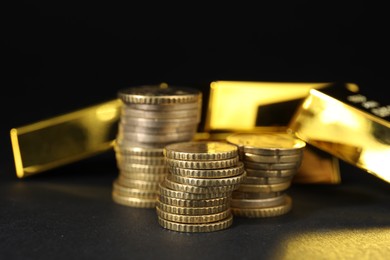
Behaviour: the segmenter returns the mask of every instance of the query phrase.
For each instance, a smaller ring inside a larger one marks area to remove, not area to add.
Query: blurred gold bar
[[[333,84],[323,89],[311,89],[309,94],[294,115],[289,125],[289,130],[295,132],[298,137],[304,140],[308,143],[344,161],[360,168],[387,182],[390,182],[390,105],[381,104],[377,101],[370,99],[361,92],[356,84],[349,83],[347,84]]]
[[[210,84],[209,106],[208,108],[205,121],[205,131],[249,131],[258,126],[270,126],[281,125],[286,126],[290,119],[289,115],[292,115],[294,111],[298,106],[301,99],[305,98],[308,94],[310,89],[319,89],[327,86],[329,83],[290,82],[264,82],[242,81],[215,81]]]
[[[322,83],[310,82],[264,82],[242,81],[215,81],[210,83],[210,91],[208,107],[205,122],[205,132],[209,134],[209,138],[223,138],[228,134],[235,132],[287,131],[287,126],[299,105],[308,94],[311,89],[321,89],[329,86],[329,82]],[[314,183],[337,184],[341,182],[339,166],[339,163],[337,158],[309,144],[304,149],[304,158],[301,166],[294,180],[295,183]]]
[[[109,101],[83,109],[37,122],[35,123],[11,129],[10,134],[15,164],[16,174],[18,178],[22,178],[77,161],[107,150],[111,148],[117,132],[117,125],[120,114],[121,103],[119,99]]]

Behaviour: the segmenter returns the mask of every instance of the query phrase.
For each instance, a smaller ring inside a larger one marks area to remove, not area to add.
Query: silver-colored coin
[[[259,163],[293,163],[298,162],[302,160],[303,153],[303,149],[302,151],[296,154],[286,155],[260,155],[249,153],[243,153],[243,157],[242,159],[243,161]]]
[[[273,198],[257,199],[242,199],[232,198],[230,203],[231,207],[238,208],[262,208],[279,206],[285,202],[286,196],[285,194],[281,194],[280,196],[272,197]]]
[[[244,192],[237,190],[236,190],[232,192],[232,198],[239,199],[264,199],[276,197],[281,195],[285,192],[284,191],[278,192]]]
[[[179,160],[223,160],[238,157],[238,150],[235,145],[229,144],[223,142],[211,141],[194,141],[192,142],[184,142],[171,144],[166,146],[164,150],[164,153],[167,158]]]
[[[130,188],[122,185],[115,179],[113,183],[113,192],[120,195],[124,197],[134,197],[139,198],[154,199],[156,200],[158,196],[158,191],[152,190],[147,190],[135,188]]]
[[[139,126],[155,128],[164,127],[177,127],[196,124],[200,122],[200,120],[198,116],[193,117],[181,118],[148,118],[126,117],[121,117],[120,119],[120,123],[124,125],[125,128],[127,125],[132,126]]]
[[[169,134],[154,134],[134,133],[128,132],[118,135],[118,137],[131,142],[148,143],[162,143],[167,144],[165,143],[179,142],[192,140],[195,135],[197,129],[193,129],[193,130],[189,132],[185,132]]]
[[[118,183],[119,184],[126,187],[133,188],[141,189],[145,190],[149,190],[158,191],[159,187],[159,181],[150,181],[136,180],[124,177],[125,176],[119,175],[117,179]]]
[[[122,194],[116,193],[114,190],[112,193],[112,198],[114,202],[122,205],[127,206],[139,208],[155,208],[156,206],[156,199],[141,198],[138,197],[124,196]]]
[[[237,190],[243,192],[265,192],[263,193],[272,192],[279,192],[287,190],[291,185],[291,182],[282,182],[284,183],[270,184],[240,184],[240,185]]]
[[[292,181],[292,177],[258,177],[246,176],[245,180],[242,181],[242,184],[275,184],[287,182],[291,182]]]
[[[118,134],[116,141],[120,147],[137,147],[147,149],[160,149],[165,147],[165,146],[170,143],[144,143],[133,141],[128,140],[124,139]],[[174,143],[173,141],[172,143]]]
[[[178,110],[197,109],[201,109],[202,103],[200,98],[199,100],[195,102],[183,103],[178,103],[158,104],[145,104],[131,103],[127,103],[125,107],[127,108],[143,110],[152,111],[167,111]]]
[[[154,157],[154,156],[161,157],[159,156],[164,157],[163,150],[163,148],[149,148],[134,146],[123,146],[118,143],[116,139],[114,142],[114,147],[115,153],[118,153],[125,156],[131,155],[138,156],[143,156]]]
[[[297,171],[297,169],[295,168],[291,169],[279,170],[270,170],[258,169],[254,169],[246,168],[247,176],[256,177],[282,177],[280,178],[287,177],[292,177],[296,175]]]
[[[179,118],[196,117],[200,117],[200,114],[198,109],[187,110],[183,110],[161,111],[153,111],[143,110],[133,109],[126,107],[121,110],[122,116],[127,117],[143,118],[147,118],[156,119],[154,118],[163,119]]]
[[[283,170],[294,169],[298,169],[301,164],[301,161],[297,162],[285,163],[262,163],[248,162],[244,161],[245,168],[248,169],[246,168],[257,170],[257,169],[264,170]]]
[[[120,171],[120,176],[122,176],[127,179],[140,180],[140,181],[157,182],[162,182],[166,176],[166,174],[160,174],[142,173],[130,172],[124,171]]]
[[[134,164],[123,164],[117,163],[118,168],[122,171],[133,172],[139,173],[158,174],[168,174],[168,167],[164,165],[154,165]]]
[[[300,153],[300,151],[307,145],[304,141],[288,133],[282,133],[276,132],[274,133],[236,133],[231,135],[226,138],[227,142],[238,146],[241,151],[250,153],[254,154],[265,155],[288,155]]]
[[[202,93],[198,90],[193,88],[185,87],[173,86],[169,86],[166,84],[162,84],[158,85],[145,85],[126,88],[122,89],[118,91],[118,97],[125,103],[148,104],[166,104],[187,103],[191,103],[199,101],[202,97]]]
[[[155,165],[166,165],[165,161],[165,157],[149,156],[144,156],[126,155],[122,155],[118,153],[116,153],[115,156],[118,163],[123,164],[136,164]]]
[[[231,207],[234,216],[244,217],[251,218],[258,218],[273,217],[282,215],[286,214],[291,211],[292,207],[292,199],[290,196],[286,196],[285,199],[284,203],[280,205],[272,207],[256,208],[237,208]]]
[[[150,134],[171,134],[187,132],[195,131],[198,127],[198,123],[195,122],[195,123],[187,125],[179,126],[172,126],[152,127],[148,127],[132,125],[124,125],[121,123],[119,123],[118,128],[118,132],[122,133],[131,132]]]

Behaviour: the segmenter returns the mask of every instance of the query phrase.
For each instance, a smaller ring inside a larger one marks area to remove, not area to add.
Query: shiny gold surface
[[[44,120],[31,124],[11,129],[10,134],[15,164],[16,173],[18,178],[22,178],[66,164],[97,154],[97,153],[111,149],[113,140],[115,139],[117,131],[117,123],[119,118],[121,103],[119,99],[109,101],[93,106],[66,114]]]
[[[257,121],[262,121],[262,118],[258,118],[258,113],[264,106],[291,100],[301,99],[306,97],[310,89],[318,89],[326,86],[330,83],[284,82],[272,82],[228,81],[215,81],[210,83],[210,90],[209,105],[205,121],[205,132],[222,130],[237,131],[253,130]],[[276,116],[270,114],[269,117]]]
[[[388,259],[390,252],[390,228],[370,228],[368,229],[344,229],[338,230],[304,233],[290,235],[278,242],[280,247],[277,247],[274,254],[271,259],[291,260],[300,259],[327,259],[331,260],[348,259],[359,259],[365,260],[378,259]]]
[[[372,100],[370,100],[361,93],[351,91],[353,84],[346,84],[346,86],[337,86],[344,88],[343,96],[335,97],[331,96],[332,91],[311,89],[309,94],[293,117],[289,125],[289,129],[297,134],[297,136],[316,147],[331,154],[384,180],[390,183],[390,122],[384,118],[389,117],[390,113],[389,107]]]

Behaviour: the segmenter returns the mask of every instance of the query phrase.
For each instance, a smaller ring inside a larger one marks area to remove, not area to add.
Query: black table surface
[[[114,154],[110,151],[98,156],[24,179],[14,178],[12,166],[0,176],[0,196],[1,214],[0,218],[1,238],[0,256],[4,259],[132,259],[152,259],[161,258],[184,259],[196,259],[201,257],[207,259],[304,259],[385,259],[390,249],[390,184],[352,166],[341,163],[342,184],[294,184],[285,192],[292,198],[293,204],[292,210],[284,215],[266,218],[254,218],[234,217],[232,226],[224,230],[205,233],[183,233],[164,229],[158,224],[156,211],[152,209],[134,208],[115,203],[111,196],[113,180],[118,176]]]
[[[172,9],[167,12],[148,6],[141,11],[135,6],[124,6],[112,4],[80,3],[21,3],[8,13],[5,41],[7,55],[0,106],[2,113],[0,133],[0,259],[154,259],[158,258],[187,259],[383,259],[390,255],[390,184],[349,164],[340,161],[341,184],[293,184],[287,191],[293,202],[292,211],[282,216],[254,219],[235,217],[232,226],[224,230],[206,233],[182,233],[164,229],[158,224],[155,210],[128,207],[114,203],[111,197],[113,180],[118,176],[114,153],[112,151],[24,179],[16,178],[9,135],[10,129],[114,98],[118,89],[128,86],[165,82],[198,87],[206,92],[211,80],[339,82],[355,82],[364,87],[371,97],[389,102],[386,92],[388,70],[383,64],[388,54],[386,16],[386,8],[367,4],[315,6],[307,3],[273,4],[254,8],[233,6],[229,12],[205,6],[194,12]]]

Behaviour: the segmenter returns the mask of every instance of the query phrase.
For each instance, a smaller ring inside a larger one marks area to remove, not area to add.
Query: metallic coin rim
[[[230,227],[233,223],[233,215],[231,214],[225,219],[216,222],[204,223],[197,224],[179,223],[171,221],[169,221],[158,216],[158,222],[163,228],[174,231],[180,232],[191,233],[212,232],[226,229]]]

